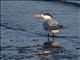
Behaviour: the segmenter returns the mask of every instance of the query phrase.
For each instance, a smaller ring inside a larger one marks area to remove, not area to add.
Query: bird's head
[[[34,17],[41,18],[45,20],[52,19],[52,15],[48,13],[39,13],[35,15],[34,16]]]

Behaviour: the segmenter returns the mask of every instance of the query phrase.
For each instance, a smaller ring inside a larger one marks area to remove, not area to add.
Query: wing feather
[[[56,24],[49,25],[47,21],[46,20],[43,24],[44,29],[47,30],[55,30],[62,29],[64,27],[62,25]]]

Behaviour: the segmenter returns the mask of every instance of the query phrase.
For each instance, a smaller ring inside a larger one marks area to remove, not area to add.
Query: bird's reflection
[[[43,43],[42,47],[40,51],[36,51],[35,50],[34,55],[46,55],[44,56],[51,54],[52,51],[54,51],[54,53],[60,53],[58,52],[64,48],[60,46],[58,42],[56,42],[56,39],[55,41],[53,37],[51,42],[50,40],[48,41]],[[42,50],[42,48],[43,48],[43,49]]]
[[[49,42],[44,42],[42,48],[44,49],[38,50],[33,52],[33,54],[39,56],[40,59],[43,60],[48,60],[46,59],[52,60],[55,59],[56,60],[60,60],[65,58],[66,59],[74,59],[76,57],[74,56],[78,57],[78,55],[73,55],[71,51],[66,49],[66,48],[63,47],[58,44],[60,43],[51,41]],[[43,59],[43,57],[44,57],[44,58]],[[51,58],[52,59],[50,59],[50,58]]]
[[[68,50],[60,45],[55,39],[56,37],[63,38],[76,38],[72,36],[54,36],[54,38],[51,34],[50,37],[53,39],[43,43],[41,50],[38,51],[38,50],[33,53],[35,55],[39,56],[40,57],[41,55],[41,59],[44,55],[45,56],[44,59],[46,60],[46,56],[52,56],[52,60],[55,59],[57,60],[66,58],[67,59],[73,59],[76,55],[74,56],[70,50]],[[48,35],[44,36],[47,37],[47,36]],[[49,57],[48,59],[50,60]],[[42,58],[41,60],[43,60]],[[42,48],[43,48],[43,49],[42,50]],[[79,56],[77,56],[77,57],[78,57]]]

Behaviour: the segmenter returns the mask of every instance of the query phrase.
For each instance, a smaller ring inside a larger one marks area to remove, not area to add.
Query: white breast
[[[51,32],[56,33],[60,32],[60,30],[51,30]]]

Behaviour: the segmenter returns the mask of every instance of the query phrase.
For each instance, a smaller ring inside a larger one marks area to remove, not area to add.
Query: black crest
[[[48,15],[52,17],[53,16],[49,13],[44,13],[44,15]]]

